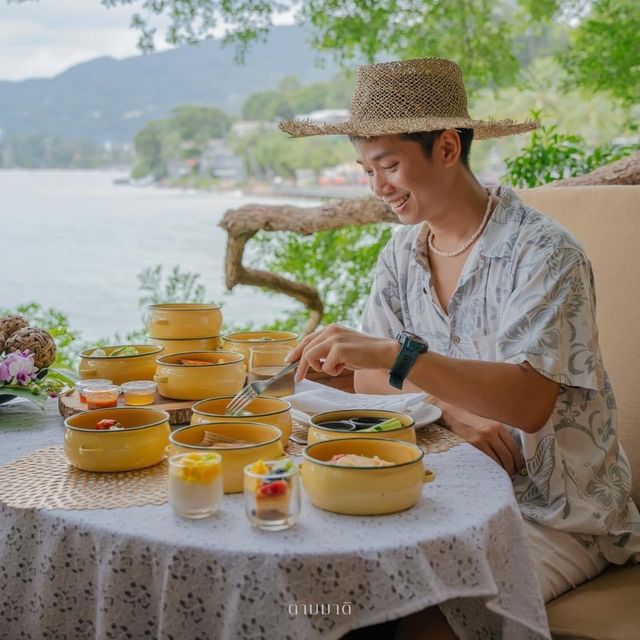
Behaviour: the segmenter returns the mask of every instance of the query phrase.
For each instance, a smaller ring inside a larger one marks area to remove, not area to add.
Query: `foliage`
[[[174,159],[199,159],[208,141],[212,138],[222,138],[229,130],[232,121],[224,112],[216,108],[193,106],[181,106],[172,110],[172,116],[166,119],[151,121],[135,136],[134,143],[137,159],[137,163],[132,172],[132,177],[141,178],[150,175],[157,179],[167,176],[167,163]]]
[[[144,269],[138,276],[139,288],[142,293],[139,299],[139,307],[144,308],[151,304],[182,302],[205,303],[206,291],[205,285],[199,282],[201,275],[193,272],[181,271],[179,265],[174,266],[170,274],[164,277],[162,264]]]
[[[608,91],[628,104],[637,103],[640,99],[640,45],[638,40],[640,32],[640,3],[636,0],[596,0],[588,17],[578,25],[572,37],[572,47],[560,58],[570,77],[571,84],[585,86],[597,91]]]
[[[242,108],[242,117],[247,120],[260,120],[271,121],[293,118],[296,114],[307,113],[319,109],[342,108],[348,107],[353,86],[353,73],[341,73],[330,82],[320,82],[305,86],[301,86],[300,82],[296,76],[287,76],[281,80],[276,90],[255,93],[246,100]]]
[[[29,168],[55,167],[64,168],[93,168],[128,162],[131,156],[124,148],[116,146],[107,149],[99,145],[85,140],[63,139],[42,134],[24,135],[15,134],[6,136],[0,136],[0,168],[10,168],[14,167]]]
[[[375,225],[353,226],[318,232],[309,236],[300,236],[294,233],[261,233],[256,236],[257,252],[254,266],[274,272],[294,280],[304,282],[316,288],[325,305],[323,320],[325,324],[336,322],[354,327],[358,325],[370,288],[378,255],[391,236],[391,225]],[[308,315],[305,309],[301,309],[284,320],[278,321],[269,327],[300,332]]]
[[[347,139],[334,139],[327,137],[312,137],[299,139],[294,143],[281,133],[272,129],[260,128],[248,135],[231,139],[231,144],[235,152],[243,158],[248,174],[259,178],[270,177],[274,175],[293,178],[297,169],[307,168],[315,171],[353,160],[353,150]]]
[[[623,158],[637,150],[640,145],[619,145],[609,144],[589,149],[582,136],[559,133],[556,126],[543,126],[532,134],[529,144],[522,148],[519,155],[506,160],[507,170],[506,181],[515,186],[530,188],[564,178],[572,177],[588,173],[600,166]],[[538,118],[541,114],[534,112],[534,117]]]

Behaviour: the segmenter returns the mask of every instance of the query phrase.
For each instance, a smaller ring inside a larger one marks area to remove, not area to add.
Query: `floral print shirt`
[[[590,263],[578,241],[565,229],[545,215],[525,205],[509,187],[498,190],[499,201],[482,234],[470,252],[449,303],[448,314],[443,311],[432,288],[426,249],[426,225],[400,227],[379,257],[374,283],[363,317],[362,331],[391,338],[400,330],[407,330],[427,339],[431,350],[447,357],[516,363],[527,362],[543,375],[560,383],[560,391],[552,415],[541,431],[531,434],[511,428],[524,453],[527,474],[514,477],[514,491],[524,517],[544,525],[575,534],[587,546],[595,545],[610,562],[622,563],[633,556],[640,561],[640,514],[631,499],[630,466],[616,436],[616,403],[600,353],[595,316],[594,282]]]

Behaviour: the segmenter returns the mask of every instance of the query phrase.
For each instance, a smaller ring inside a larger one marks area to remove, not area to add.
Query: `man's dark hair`
[[[436,130],[438,131],[408,133],[398,134],[401,139],[414,141],[420,144],[426,157],[431,159],[433,146],[435,142],[444,130]],[[464,167],[469,169],[469,160],[471,145],[474,135],[474,129],[456,129],[460,138],[461,148],[460,159]]]

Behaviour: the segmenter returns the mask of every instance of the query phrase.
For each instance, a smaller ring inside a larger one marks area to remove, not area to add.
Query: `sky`
[[[137,34],[130,26],[131,17],[135,12],[134,5],[107,9],[97,0],[29,0],[25,2],[7,4],[7,0],[0,0],[0,80],[19,80],[36,77],[51,77],[72,66],[99,56],[108,55],[119,58],[139,54],[136,48]]]
[[[136,47],[138,32],[130,27],[132,17],[141,4],[140,0],[132,0],[132,4],[110,8],[104,7],[99,0],[29,0],[22,2],[0,0],[0,80],[20,80],[37,77],[51,77],[76,64],[104,55],[120,58],[141,54]],[[156,50],[168,48],[160,35],[156,43]],[[291,23],[291,18],[283,14],[276,23]],[[161,28],[167,24],[167,19],[153,24]]]

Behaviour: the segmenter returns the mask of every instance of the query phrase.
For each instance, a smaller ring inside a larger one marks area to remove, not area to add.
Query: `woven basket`
[[[28,323],[24,318],[18,315],[10,315],[6,316],[0,316],[0,334],[4,334],[5,341],[13,334],[19,330],[27,327]],[[3,350],[2,347],[3,343],[0,339],[0,354]]]
[[[5,352],[8,353],[19,351],[29,350],[34,356],[34,363],[37,368],[46,368],[54,362],[56,353],[56,346],[54,341],[50,334],[42,329],[34,327],[25,327],[17,331],[6,340],[5,345]]]

